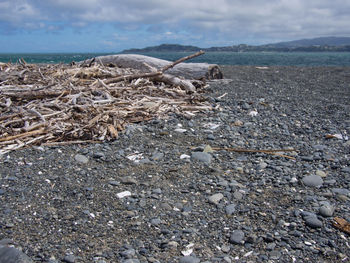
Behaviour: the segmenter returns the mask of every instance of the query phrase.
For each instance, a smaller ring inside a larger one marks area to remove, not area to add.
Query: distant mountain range
[[[324,51],[345,52],[350,52],[350,37],[319,37],[321,38],[305,39],[297,40],[285,42],[274,43],[256,46],[243,44],[230,46],[218,47],[202,48],[194,46],[187,45],[171,44],[164,44],[157,46],[153,46],[140,49],[131,49],[125,50],[121,53],[136,53],[159,52],[195,52],[201,50],[208,52],[222,51],[229,52],[238,52],[261,51],[271,51],[290,52],[297,51],[320,52]]]

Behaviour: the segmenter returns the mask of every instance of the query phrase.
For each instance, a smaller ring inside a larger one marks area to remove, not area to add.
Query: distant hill
[[[157,46],[153,46],[140,49],[132,49],[124,50],[123,53],[129,53],[133,52],[137,53],[142,52],[195,52],[201,50],[199,47],[187,45],[171,44],[164,44]]]
[[[333,52],[350,52],[350,37],[319,37],[321,38],[305,39],[297,40],[285,42],[274,43],[256,46],[243,44],[230,46],[218,47],[202,48],[194,46],[187,45],[171,44],[164,44],[157,46],[153,46],[140,49],[131,49],[125,50],[121,53],[137,53],[160,52],[195,52],[201,50],[208,52],[238,52],[261,51],[269,51],[290,52],[297,51],[320,52],[324,51]]]
[[[350,37],[319,37],[321,38],[305,39],[297,40],[285,42],[283,42],[268,44],[268,46],[281,47],[290,47],[288,48],[296,47],[317,46],[326,46],[324,45],[333,46],[341,46],[350,45]]]

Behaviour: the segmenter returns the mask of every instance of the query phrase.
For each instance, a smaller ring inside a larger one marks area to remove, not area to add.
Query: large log
[[[84,61],[82,65],[90,65],[92,62],[101,63],[106,66],[110,66],[113,65],[122,68],[132,68],[137,69],[144,73],[149,72],[156,71],[160,70],[170,64],[172,63],[169,61],[147,56],[135,54],[121,54],[119,55],[114,55],[100,56]],[[199,63],[181,63],[168,70],[167,69],[167,74],[187,79],[222,79],[223,75],[220,68],[217,64]]]

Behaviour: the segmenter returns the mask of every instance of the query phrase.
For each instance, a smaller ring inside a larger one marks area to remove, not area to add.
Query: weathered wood
[[[150,68],[153,68],[154,70],[161,71],[165,68],[168,75],[169,74],[177,77],[181,77],[187,79],[222,79],[223,75],[219,66],[215,64],[201,63],[185,63],[177,64],[172,68],[166,69],[172,63],[169,61],[147,56],[135,54],[121,54],[119,55],[113,55],[101,56],[91,59],[84,61],[81,65],[89,65],[93,59],[95,63],[101,63],[106,66],[113,65],[122,68],[131,68],[140,70],[142,72],[147,73],[151,72]]]

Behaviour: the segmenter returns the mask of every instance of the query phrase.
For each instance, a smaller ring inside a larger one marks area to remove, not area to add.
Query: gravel
[[[24,149],[0,157],[0,252],[13,246],[27,261],[59,263],[64,262],[92,262],[96,263],[123,262],[322,262],[346,262],[350,260],[350,251],[346,234],[333,227],[333,217],[340,217],[350,221],[350,144],[348,138],[350,131],[350,68],[326,67],[280,67],[258,68],[251,66],[223,66],[225,80],[210,82],[205,96],[217,110],[200,114],[190,119],[172,113],[167,119],[157,119],[128,126],[116,141],[93,144],[51,147],[43,146]],[[287,158],[278,154],[233,152],[229,148],[260,149],[295,149],[298,151],[280,152],[293,158]],[[6,255],[0,253],[0,263]]]

